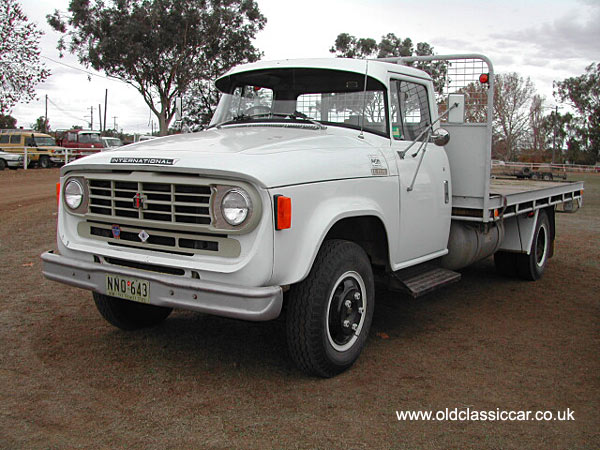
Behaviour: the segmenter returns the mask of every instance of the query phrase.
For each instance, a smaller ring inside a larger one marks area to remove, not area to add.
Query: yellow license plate
[[[143,303],[150,303],[150,284],[148,281],[130,277],[125,277],[117,275],[110,275],[106,274],[106,295]]]

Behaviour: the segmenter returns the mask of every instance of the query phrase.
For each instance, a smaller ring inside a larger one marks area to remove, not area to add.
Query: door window
[[[391,107],[392,121],[392,135],[395,140],[415,140],[431,123],[427,90],[425,86],[415,83],[397,80],[391,80],[391,91],[392,103]]]

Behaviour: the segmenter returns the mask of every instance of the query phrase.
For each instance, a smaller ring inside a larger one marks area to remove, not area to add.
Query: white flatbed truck
[[[160,324],[174,307],[245,320],[270,320],[280,316],[284,303],[289,354],[304,372],[328,378],[352,366],[366,342],[375,307],[375,278],[417,297],[461,278],[458,270],[493,254],[499,272],[533,281],[541,276],[554,250],[556,209],[575,211],[582,203],[583,183],[490,179],[494,73],[491,62],[483,55],[451,55],[381,60],[319,59],[258,62],[233,68],[215,82],[223,96],[207,131],[155,139],[77,160],[62,168],[56,251],[42,254],[44,275],[50,279],[92,291],[98,311],[112,324],[125,330]],[[436,81],[413,65],[443,68],[443,84]]]

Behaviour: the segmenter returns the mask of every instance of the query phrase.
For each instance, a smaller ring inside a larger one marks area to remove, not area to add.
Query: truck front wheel
[[[134,302],[117,298],[94,292],[93,295],[94,301],[99,312],[108,322],[117,327],[124,330],[133,330],[157,325],[166,319],[172,311],[172,309],[158,306]]]
[[[48,168],[52,165],[51,164],[49,157],[45,155],[40,156],[40,157],[38,162],[40,167],[43,168]]]
[[[517,267],[518,275],[523,279],[533,281],[538,280],[542,275],[546,266],[550,253],[551,238],[550,225],[546,211],[540,210],[538,216],[531,248],[529,254],[518,254]]]
[[[286,331],[289,350],[292,358],[301,370],[308,374],[324,377],[331,377],[349,368],[359,356],[366,342],[371,324],[374,310],[374,280],[369,258],[363,249],[355,243],[341,240],[329,240],[324,242],[307,278],[290,288],[286,318]]]

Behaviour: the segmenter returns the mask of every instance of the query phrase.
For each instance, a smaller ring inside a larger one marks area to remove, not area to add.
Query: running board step
[[[390,275],[390,289],[398,289],[407,293],[416,298],[453,283],[458,282],[461,278],[461,274],[450,270],[429,265],[420,265],[412,267],[394,272]]]

